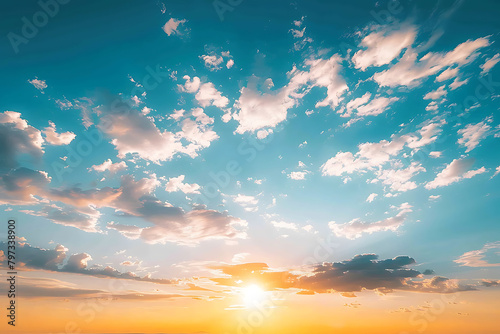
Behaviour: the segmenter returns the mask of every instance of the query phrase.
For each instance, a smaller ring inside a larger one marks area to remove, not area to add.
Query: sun
[[[243,298],[244,302],[247,307],[257,307],[263,303],[266,298],[266,293],[262,288],[257,285],[254,284],[243,288]]]

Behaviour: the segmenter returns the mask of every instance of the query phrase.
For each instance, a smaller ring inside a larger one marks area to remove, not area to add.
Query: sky
[[[2,93],[0,116],[0,202],[2,226],[0,233],[2,273],[7,273],[8,219],[16,220],[17,317],[15,327],[2,320],[2,333],[406,333],[496,333],[500,292],[500,227],[499,223],[500,149],[500,49],[500,3],[492,0],[357,1],[120,1],[45,0],[2,3],[0,62]],[[6,292],[9,284],[2,279],[0,287]],[[2,291],[2,306],[10,302]]]

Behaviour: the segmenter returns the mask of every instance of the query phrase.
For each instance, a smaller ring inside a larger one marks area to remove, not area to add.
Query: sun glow
[[[253,284],[253,285],[248,286],[243,289],[243,298],[244,302],[247,307],[256,307],[260,305],[265,301],[266,297],[266,293],[262,288],[257,285]]]

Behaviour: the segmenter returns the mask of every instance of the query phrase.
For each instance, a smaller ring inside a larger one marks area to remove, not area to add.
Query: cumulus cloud
[[[395,216],[386,218],[382,220],[374,222],[365,222],[358,218],[354,219],[347,223],[343,224],[339,224],[333,221],[329,222],[328,227],[339,237],[344,237],[353,240],[361,237],[365,233],[370,234],[382,231],[397,231],[404,223],[408,213],[412,212],[412,206],[407,203],[403,203],[398,209],[399,211]]]
[[[229,51],[222,52],[219,54],[214,51],[210,52],[208,53],[210,54],[200,56],[200,57],[204,62],[205,67],[209,69],[211,71],[215,71],[220,70],[225,59],[227,59],[226,67],[229,69],[234,65],[234,61],[231,56],[229,52]]]
[[[40,195],[45,187],[49,184],[51,180],[47,173],[41,171],[37,171],[22,167],[21,168],[10,170],[8,173],[0,174],[0,204],[24,205],[29,204],[35,204],[40,201],[34,195]]]
[[[202,55],[204,56],[200,56],[203,60],[206,67],[211,70],[216,70],[220,69],[220,66],[219,65],[223,62],[223,58],[222,56],[212,55]]]
[[[201,83],[201,80],[197,77],[195,77],[191,80],[190,76],[186,75],[182,78],[186,81],[184,85],[178,85],[180,91],[190,93],[196,93],[195,98],[198,102],[201,107],[207,107],[212,105],[219,108],[223,108],[227,106],[229,102],[229,99],[216,89],[213,83],[209,82],[205,83]]]
[[[470,169],[474,163],[474,159],[470,158],[464,158],[460,159],[455,159],[440,172],[433,181],[428,182],[425,186],[426,189],[434,189],[439,187],[443,187],[466,178],[471,178],[479,174],[486,172],[486,168],[482,167],[476,170],[470,170]]]
[[[42,147],[44,142],[40,131],[32,126],[29,125],[27,121],[21,118],[21,113],[10,111],[6,111],[0,114],[0,169],[9,169],[18,166],[17,159],[20,154],[27,154],[37,159],[41,157],[44,152]]]
[[[296,224],[283,221],[274,221],[274,220],[270,222],[276,229],[280,229],[297,230],[298,228],[298,226]]]
[[[49,144],[54,145],[60,146],[61,145],[67,145],[71,143],[76,136],[74,133],[70,132],[57,133],[55,124],[53,122],[49,121],[49,127],[46,127],[44,131],[43,132],[45,135],[45,139]]]
[[[111,173],[117,173],[118,171],[125,170],[127,167],[126,163],[123,161],[115,163],[113,163],[111,159],[108,159],[99,165],[94,165],[89,169],[99,172],[109,171]]]
[[[176,138],[175,134],[166,130],[162,131],[156,126],[153,120],[135,111],[127,113],[110,113],[103,116],[99,126],[103,132],[112,138],[111,142],[118,151],[118,157],[123,159],[128,154],[137,154],[143,159],[159,162],[172,159],[175,154],[183,150],[182,143]],[[102,126],[106,124],[110,126]]]
[[[292,172],[289,174],[288,175],[289,178],[293,180],[305,180],[306,175],[310,172],[308,171],[295,171],[297,172]]]
[[[177,177],[169,178],[165,189],[168,193],[169,192],[181,191],[187,194],[200,194],[199,188],[200,189],[201,188],[198,184],[194,183],[193,184],[183,183],[184,179],[185,179],[185,175],[180,175]]]
[[[288,73],[290,80],[287,85],[275,91],[262,93],[253,88],[247,87],[243,87],[240,91],[240,97],[234,106],[239,110],[232,117],[239,122],[237,133],[253,132],[268,127],[272,128],[287,119],[288,110],[296,106],[301,98],[313,87],[322,87],[327,89],[326,94],[326,98],[316,103],[316,107],[324,107],[329,106],[334,110],[342,99],[341,95],[348,89],[346,82],[339,73],[342,69],[340,56],[334,55],[328,59],[321,59],[313,58],[307,59],[304,63],[304,71],[295,67]]]
[[[241,206],[247,211],[254,211],[258,210],[257,204],[258,206],[259,200],[259,199],[254,196],[239,194],[235,195],[237,196],[232,196],[233,201]]]
[[[194,158],[200,150],[209,146],[211,142],[219,137],[212,129],[210,124],[214,121],[202,112],[202,108],[196,108],[189,114],[183,114],[176,115],[176,120],[184,119],[181,123],[181,130],[177,132],[173,132],[166,130],[161,130],[155,123],[154,119],[144,114],[133,109],[127,108],[127,112],[119,110],[102,111],[101,121],[98,126],[105,134],[111,138],[111,142],[115,147],[118,152],[118,157],[124,159],[128,154],[136,155],[140,158],[158,163],[170,160],[177,154],[186,154]],[[185,139],[187,144],[181,140]],[[190,118],[194,116],[194,120]]]
[[[170,18],[165,24],[162,28],[165,33],[169,36],[174,35],[182,35],[182,34],[179,29],[179,25],[182,25],[187,22],[185,19],[179,20],[174,18]]]
[[[500,241],[489,243],[484,245],[481,249],[467,252],[462,255],[457,259],[453,262],[459,263],[461,266],[476,267],[496,267],[500,266],[500,263],[489,263],[486,259],[487,252],[500,249]]]

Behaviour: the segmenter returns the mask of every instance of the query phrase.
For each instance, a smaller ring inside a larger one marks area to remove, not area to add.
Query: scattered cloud
[[[481,122],[474,124],[469,124],[462,129],[458,130],[458,134],[462,136],[458,140],[458,144],[462,145],[466,147],[466,154],[478,146],[481,140],[485,138],[489,133],[491,127],[488,123],[492,121],[490,117]]]
[[[27,81],[31,84],[43,94],[44,93],[44,89],[47,88],[47,85],[45,80],[41,80],[37,78],[30,80]]]
[[[482,167],[476,170],[470,170],[470,169],[474,163],[474,159],[470,158],[463,158],[459,159],[455,159],[448,165],[439,173],[437,175],[435,179],[427,183],[425,186],[426,189],[434,189],[439,187],[443,187],[466,178],[471,178],[476,175],[486,172],[486,168]]]
[[[500,60],[500,53],[497,53],[492,57],[486,60],[486,61],[484,64],[480,65],[481,70],[482,68],[481,75],[484,75],[488,73]]]
[[[46,127],[44,131],[43,132],[45,135],[45,139],[49,144],[58,146],[63,145],[67,145],[69,144],[75,139],[76,135],[70,131],[58,134],[56,131],[56,127],[54,123],[50,121],[49,122],[49,127]]]
[[[347,223],[343,224],[339,224],[333,221],[329,222],[328,227],[339,237],[344,237],[353,240],[362,237],[364,233],[370,234],[382,231],[397,231],[405,222],[408,213],[412,212],[412,206],[407,203],[403,203],[398,209],[399,211],[396,215],[376,222],[365,222],[358,218],[354,219]]]
[[[184,25],[187,21],[184,19],[179,20],[174,18],[170,18],[165,24],[162,28],[165,33],[169,36],[174,35],[181,35],[184,33],[183,32],[179,30],[179,25]]]
[[[462,266],[475,267],[496,267],[500,266],[500,263],[490,263],[486,261],[486,252],[494,250],[500,250],[500,241],[496,242],[488,243],[484,245],[481,249],[467,252],[462,255],[454,261]]]
[[[103,172],[108,171],[113,174],[126,169],[127,165],[124,160],[116,163],[113,163],[111,159],[108,159],[99,165],[94,165],[89,169],[99,172]]]
[[[184,179],[185,179],[185,175],[180,175],[177,177],[169,178],[165,189],[168,193],[169,192],[181,191],[187,194],[200,194],[199,188],[200,189],[201,188],[198,184],[194,183],[193,184],[183,183]]]

